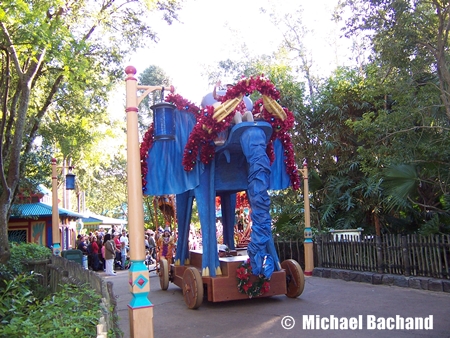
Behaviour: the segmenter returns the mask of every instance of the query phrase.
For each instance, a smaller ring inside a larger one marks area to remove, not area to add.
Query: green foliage
[[[0,13],[0,43],[2,47],[0,53],[0,91],[2,116],[0,153],[2,153],[2,165],[0,173],[0,203],[4,212],[0,215],[0,259],[5,262],[8,258],[7,226],[8,220],[8,211],[20,187],[29,167],[30,175],[24,183],[30,185],[47,181],[40,173],[49,154],[63,161],[72,160],[81,169],[96,164],[95,159],[86,160],[96,147],[103,134],[112,133],[109,129],[109,121],[106,111],[108,94],[118,80],[122,81],[125,56],[139,48],[157,40],[156,34],[149,24],[149,9],[163,13],[163,19],[171,23],[176,17],[176,12],[179,8],[179,1],[169,0],[154,2],[148,8],[140,1],[114,0],[103,3],[84,1],[66,2],[59,0],[40,1],[3,1]],[[87,190],[89,184],[83,184],[81,188]],[[42,141],[42,146],[36,145],[38,140]],[[43,155],[36,155],[40,150]]]
[[[444,214],[434,213],[431,219],[425,221],[418,231],[418,233],[425,236],[439,234],[446,234],[450,233],[450,217],[448,214]]]
[[[18,315],[26,317],[37,300],[33,294],[29,287],[30,283],[35,282],[33,274],[22,273],[8,279],[3,279],[0,288],[0,318],[2,325],[0,328],[0,333],[2,329],[3,325],[15,320]],[[0,334],[3,338],[4,335]]]
[[[420,182],[417,175],[417,170],[414,166],[402,164],[403,165],[391,166],[385,169],[383,174],[384,178],[383,186],[385,187],[385,193],[391,197],[388,206],[394,207],[402,205],[405,206],[403,203],[407,198],[415,197],[416,192]]]
[[[274,219],[273,230],[273,234],[278,237],[280,241],[287,240],[302,240],[304,232],[304,224],[303,219],[304,209],[299,206],[291,206],[290,210],[284,210],[283,212],[276,214]]]
[[[143,71],[139,75],[139,84],[147,86],[166,86],[167,90],[171,89],[168,87],[172,81],[161,67],[152,65],[148,67]],[[145,111],[149,112],[149,107],[157,102],[161,102],[160,97],[158,97],[159,91],[154,91],[151,96],[143,99],[142,103],[142,107]]]
[[[86,190],[86,203],[91,211],[97,214],[118,218],[123,218],[126,214],[127,191],[126,178],[126,159],[122,147],[116,148],[115,154],[108,151],[107,141],[109,140],[110,150],[113,147],[112,138],[105,138],[98,150],[103,149],[103,155],[96,166],[83,169],[81,173],[83,176],[83,185]]]
[[[310,176],[313,195],[310,203],[317,208],[321,228],[351,228],[363,226],[367,227],[365,206],[374,208],[375,201],[369,202],[365,178],[360,169],[360,164],[357,152],[358,144],[356,135],[346,123],[348,121],[358,120],[366,111],[373,109],[373,105],[369,101],[369,96],[364,94],[367,87],[364,77],[360,76],[355,70],[340,68],[318,88],[315,105],[308,115],[309,124],[308,139],[303,150],[308,160],[308,167],[312,168]]]
[[[98,322],[101,298],[86,286],[78,287],[71,285],[63,285],[58,293],[48,296],[40,302],[36,303],[31,302],[28,298],[30,295],[25,292],[19,299],[23,300],[18,304],[16,302],[14,310],[14,315],[8,318],[4,317],[0,331],[0,336],[31,337],[92,337],[96,337],[96,326]],[[16,294],[21,295],[21,289],[18,285]]]
[[[279,237],[280,240],[287,240],[291,239],[295,240],[299,239],[303,239],[304,221],[304,203],[302,198],[295,192],[291,189],[283,191],[271,193],[271,216],[273,220],[273,234]]]
[[[440,2],[415,1],[392,1],[354,0],[342,2],[352,11],[352,15],[346,22],[347,35],[368,34],[373,50],[369,64],[364,68],[365,87],[359,96],[369,101],[373,109],[366,109],[360,118],[345,121],[358,139],[357,158],[362,172],[370,177],[379,177],[383,182],[377,213],[384,222],[384,231],[407,233],[418,231],[433,232],[446,231],[449,216],[445,201],[450,189],[449,154],[450,139],[448,126],[449,114],[448,88],[450,79],[448,71],[448,28],[441,24],[447,21],[449,13]]]
[[[450,212],[450,129],[448,125],[450,118],[450,104],[449,39],[450,27],[445,25],[450,16],[447,2],[349,0],[341,2],[338,8],[347,17],[344,29],[348,37],[359,38],[362,33],[369,48],[365,52],[369,56],[357,69],[340,67],[328,78],[319,81],[310,73],[311,65],[301,38],[306,31],[299,16],[289,14],[282,18],[273,13],[270,17],[282,30],[284,39],[282,48],[275,55],[256,58],[247,55],[241,61],[227,60],[220,63],[218,72],[210,72],[211,83],[223,76],[251,75],[263,73],[276,83],[281,93],[280,102],[295,113],[296,123],[291,135],[299,165],[305,158],[310,171],[311,205],[314,211],[313,224],[318,229],[363,228],[367,234],[378,230],[393,233],[448,233]],[[289,198],[283,193],[272,196],[275,230],[295,236],[302,213],[300,198]],[[298,82],[300,72],[307,84]],[[288,59],[285,55],[294,56],[296,60]]]
[[[51,255],[51,250],[43,246],[33,243],[11,243],[11,255],[9,261],[5,264],[0,265],[0,284],[7,283],[7,281],[19,278],[20,282],[17,282],[31,292],[33,292],[33,297],[40,298],[47,293],[47,289],[39,283],[39,279],[42,277],[38,272],[30,271],[30,265],[27,264],[34,261],[45,261],[49,259]]]
[[[11,258],[7,264],[1,266],[0,275],[0,320],[2,324],[0,328],[0,337],[61,337],[65,336],[78,337],[95,337],[100,310],[100,297],[86,285],[79,287],[72,285],[63,285],[56,294],[49,294],[47,286],[41,286],[38,281],[39,277],[34,271],[30,273],[26,262],[50,259],[51,252],[48,248],[32,243],[21,243],[11,245]]]
[[[33,243],[13,243],[10,250],[11,254],[10,259],[4,268],[14,275],[24,273],[28,271],[26,263],[30,261],[41,260],[45,260],[50,259],[52,253],[50,249],[44,246]]]

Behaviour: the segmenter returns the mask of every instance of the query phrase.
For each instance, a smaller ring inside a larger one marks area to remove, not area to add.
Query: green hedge
[[[27,261],[47,259],[51,257],[51,251],[47,248],[34,244],[12,244],[11,249],[11,257],[8,263],[0,267],[0,337],[85,337],[97,337],[97,325],[101,314],[100,307],[101,297],[86,285],[81,286],[71,285],[62,285],[61,290],[54,294],[43,293],[37,282],[36,274],[27,270]]]

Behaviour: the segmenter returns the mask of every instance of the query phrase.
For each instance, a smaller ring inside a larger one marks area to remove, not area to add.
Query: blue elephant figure
[[[184,151],[190,134],[196,123],[196,117],[188,111],[175,109],[173,113],[173,137],[161,140],[155,139],[146,159],[148,171],[145,176],[144,194],[152,196],[176,195],[176,207],[178,223],[178,238],[175,265],[189,265],[189,251],[188,240],[192,211],[193,199],[196,199],[201,226],[202,238],[202,276],[214,277],[222,274],[220,267],[217,247],[215,203],[216,195],[221,197],[223,232],[224,242],[230,249],[234,249],[234,232],[236,193],[246,190],[251,209],[252,227],[251,241],[247,249],[254,274],[263,274],[269,279],[273,271],[279,271],[281,267],[275,248],[271,232],[270,201],[269,190],[278,190],[287,188],[290,184],[290,179],[286,172],[282,145],[278,139],[274,143],[275,161],[271,164],[265,149],[272,135],[272,126],[264,121],[243,122],[229,127],[226,142],[215,148],[215,155],[207,165],[198,160],[191,171],[185,171],[182,163]]]

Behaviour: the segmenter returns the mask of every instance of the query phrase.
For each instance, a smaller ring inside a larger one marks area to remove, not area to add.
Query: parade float
[[[140,146],[143,195],[154,196],[176,195],[178,233],[176,253],[172,264],[162,257],[159,263],[160,288],[167,291],[170,281],[182,289],[185,302],[190,309],[198,308],[205,297],[208,301],[217,302],[280,295],[296,298],[304,291],[304,274],[299,264],[291,258],[280,263],[274,244],[271,230],[270,199],[268,191],[289,188],[298,189],[300,185],[299,172],[294,159],[294,151],[289,132],[295,123],[293,113],[278,103],[280,93],[269,79],[263,76],[256,76],[242,79],[222,93],[217,102],[207,95],[199,108],[178,94],[172,93],[166,96],[164,101],[153,106],[154,119]],[[245,256],[236,254],[234,237],[236,202],[236,194],[245,190],[251,209],[251,233]],[[188,239],[194,198],[196,200],[202,235],[202,250],[189,250]],[[227,246],[226,254],[219,254],[216,235],[216,196],[220,196],[223,228],[223,244]],[[257,91],[260,97],[253,104],[248,96]]]

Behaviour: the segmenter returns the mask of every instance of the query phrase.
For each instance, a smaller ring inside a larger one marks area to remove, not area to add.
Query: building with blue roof
[[[8,225],[8,238],[10,242],[18,242],[35,243],[49,247],[53,245],[52,234],[52,200],[50,191],[41,185],[35,194],[19,194],[16,199],[17,203],[12,206],[11,213]],[[125,226],[127,220],[118,219],[92,214],[88,216],[58,206],[60,236],[62,250],[67,250],[75,247],[76,238],[79,233],[97,230],[101,226],[105,228],[109,228],[113,225]]]
[[[46,203],[38,202],[36,203],[14,204],[11,209],[11,213],[8,225],[8,238],[10,242],[30,242],[51,247],[52,243],[52,206]],[[83,218],[83,215],[63,208],[58,208],[59,218],[60,222],[59,226],[61,233],[61,247],[65,250],[74,247],[77,233],[77,221]]]

